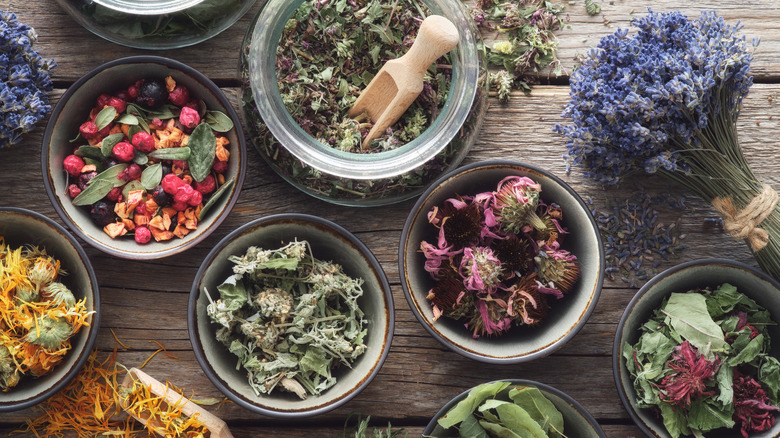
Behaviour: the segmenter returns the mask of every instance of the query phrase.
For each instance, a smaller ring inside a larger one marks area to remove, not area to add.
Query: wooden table
[[[222,397],[196,363],[187,332],[186,312],[189,290],[198,266],[211,247],[232,230],[248,221],[274,213],[293,212],[315,214],[339,223],[358,236],[377,255],[391,282],[395,303],[396,327],[390,354],[380,373],[361,394],[338,410],[303,421],[279,421],[256,415],[229,402],[214,412],[228,422],[236,437],[338,437],[347,417],[354,413],[372,416],[372,424],[405,427],[411,436],[417,436],[442,405],[465,389],[488,380],[504,378],[533,379],[554,386],[580,402],[597,419],[609,437],[641,436],[619,401],[612,376],[611,353],[616,323],[636,290],[619,281],[606,281],[595,311],[577,336],[553,355],[521,365],[484,365],[449,351],[428,335],[411,313],[400,286],[397,251],[401,227],[414,201],[379,208],[345,208],[318,201],[292,188],[269,169],[258,153],[250,146],[248,172],[239,200],[227,220],[202,243],[183,254],[144,263],[110,257],[90,247],[85,247],[97,272],[102,298],[102,321],[96,348],[110,352],[117,344],[111,332],[132,349],[119,352],[118,361],[128,366],[139,366],[162,343],[178,360],[159,353],[143,370],[161,380],[167,380],[199,397]],[[546,73],[530,95],[514,93],[509,104],[500,104],[494,97],[478,140],[465,162],[506,157],[542,166],[564,179],[597,208],[605,207],[607,199],[629,196],[638,186],[627,183],[618,190],[605,190],[576,174],[566,175],[563,159],[564,139],[551,131],[568,97],[567,77],[548,79]],[[777,0],[724,1],[662,0],[653,2],[654,10],[665,11],[678,8],[695,17],[702,9],[715,9],[730,22],[742,21],[746,36],[762,38],[753,65],[756,80],[739,121],[741,143],[755,172],[776,187],[780,187],[780,161],[776,157],[780,79],[780,43],[776,29],[780,19]],[[15,11],[21,21],[34,27],[39,35],[38,50],[46,57],[55,57],[53,104],[66,88],[92,68],[118,57],[151,53],[108,43],[82,28],[50,0],[0,0],[0,9]],[[20,144],[0,151],[0,205],[25,207],[60,221],[44,191],[40,165],[41,126]],[[567,29],[561,31],[559,56],[569,73],[576,64],[576,59],[618,27],[628,27],[631,18],[646,12],[645,2],[638,0],[602,0],[599,16],[587,16],[583,0],[566,2]],[[239,82],[237,67],[241,40],[257,7],[225,33],[194,47],[153,53],[177,59],[196,68],[214,80],[237,103]],[[661,268],[703,257],[725,257],[755,265],[744,244],[705,224],[705,218],[715,216],[713,208],[690,196],[687,211],[663,213],[665,223],[681,218],[688,248],[676,259],[662,263]],[[9,431],[37,411],[32,409],[0,415],[0,432]],[[684,192],[661,181],[642,177],[639,182],[651,193]]]

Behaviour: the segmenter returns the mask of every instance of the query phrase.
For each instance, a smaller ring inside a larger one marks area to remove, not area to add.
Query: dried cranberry
[[[117,92],[116,92],[114,96],[115,97],[120,99],[126,102],[135,99],[130,96],[128,90],[121,90]]]
[[[117,175],[118,179],[126,181],[130,181],[140,179],[142,174],[142,170],[138,164],[132,163],[125,169]]]
[[[110,106],[114,107],[117,113],[120,114],[124,112],[126,108],[126,101],[120,98],[116,97],[111,97],[109,100],[107,105]]]
[[[83,138],[90,140],[94,138],[98,135],[98,131],[97,126],[93,121],[89,121],[82,124],[79,128],[79,132]]]
[[[90,212],[90,215],[93,221],[97,226],[102,228],[109,224],[114,222],[116,217],[112,205],[103,201],[99,201],[92,205]]]
[[[179,122],[185,127],[191,129],[195,128],[200,122],[200,116],[197,110],[184,106],[181,110],[179,117]]]
[[[141,152],[146,153],[152,152],[155,148],[155,141],[154,137],[150,134],[144,131],[140,131],[134,135],[131,140],[133,145],[137,150]]]
[[[140,226],[135,228],[134,233],[134,237],[135,241],[139,244],[145,244],[151,241],[152,236],[150,231],[148,227],[144,226]]]
[[[139,89],[138,83],[128,86],[127,93],[130,99],[128,100],[133,100],[137,98]]]
[[[226,161],[220,161],[216,157],[212,166],[212,170],[219,174],[223,174],[227,171],[228,167],[228,162]]]
[[[186,160],[173,160],[172,165],[183,170],[185,170],[189,168],[188,163]]]
[[[113,202],[121,202],[123,197],[122,192],[122,188],[120,187],[115,187],[106,195],[106,199]]]
[[[146,203],[145,201],[141,201],[136,207],[134,211],[135,214],[144,215],[146,214]]]
[[[192,196],[196,191],[190,185],[186,184],[182,184],[176,191],[174,195],[174,205],[178,203],[187,203]]]
[[[92,172],[83,173],[79,175],[77,182],[78,187],[82,190],[86,189],[88,182],[96,176],[97,176],[97,172],[96,171],[92,171]]]
[[[184,181],[176,175],[171,173],[163,177],[161,184],[165,192],[169,194],[174,195],[180,187],[185,185]]]
[[[194,187],[196,191],[200,192],[201,194],[206,195],[214,191],[216,187],[216,183],[215,178],[211,175],[207,175],[203,181],[194,183]]]
[[[177,211],[184,211],[187,209],[188,205],[186,202],[178,202],[174,201],[172,205],[172,209],[173,208]]]
[[[68,174],[75,177],[80,174],[83,167],[85,163],[81,158],[75,155],[69,155],[64,159],[63,164],[64,168]]]
[[[136,98],[136,102],[143,106],[150,108],[155,108],[163,104],[167,97],[167,91],[164,84],[160,81],[155,79],[145,81],[139,86],[138,95]]]
[[[82,190],[83,189],[79,188],[77,184],[70,184],[68,187],[68,191],[70,198],[74,198],[80,194]]]
[[[121,162],[128,162],[132,161],[135,155],[135,150],[132,144],[125,141],[117,143],[112,150],[112,156]]]
[[[164,190],[162,185],[158,185],[152,192],[152,197],[155,202],[158,206],[163,206],[167,205],[170,201],[170,197]]]
[[[105,106],[109,105],[109,100],[110,100],[112,96],[108,94],[104,93],[97,97],[97,107],[100,109],[104,108]]]
[[[194,190],[187,201],[189,205],[194,207],[199,205],[202,203],[203,199],[203,195],[201,192]]]
[[[181,107],[185,105],[189,100],[189,90],[187,87],[180,85],[176,85],[176,87],[169,93],[168,98],[171,103],[177,106]]]

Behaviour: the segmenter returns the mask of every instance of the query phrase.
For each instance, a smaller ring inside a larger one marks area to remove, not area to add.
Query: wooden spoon
[[[454,24],[443,16],[431,15],[424,19],[413,44],[407,53],[399,58],[387,61],[377,74],[362,92],[348,113],[353,118],[365,111],[374,123],[362,144],[363,149],[367,148],[368,143],[386,131],[386,129],[398,120],[423,89],[423,76],[430,64],[456,46],[459,40],[458,30]]]
[[[225,422],[171,388],[164,385],[160,382],[137,368],[131,368],[125,376],[121,386],[126,389],[132,390],[134,383],[138,382],[150,388],[150,392],[154,395],[164,397],[169,406],[176,406],[180,408],[182,413],[190,418],[197,414],[198,421],[207,427],[210,432],[210,438],[234,438]],[[129,411],[127,407],[123,404],[122,408],[138,421],[145,425],[149,422],[148,418],[140,417]],[[158,435],[163,435],[162,425],[153,429]]]

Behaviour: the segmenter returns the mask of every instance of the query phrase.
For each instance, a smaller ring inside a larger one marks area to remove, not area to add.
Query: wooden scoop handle
[[[434,61],[454,48],[459,43],[459,34],[455,25],[445,17],[437,15],[431,15],[424,19],[418,31],[418,35],[409,51],[398,60],[403,62],[410,70],[422,75]]]

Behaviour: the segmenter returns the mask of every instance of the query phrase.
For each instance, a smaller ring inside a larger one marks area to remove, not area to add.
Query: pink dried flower
[[[463,253],[463,257],[460,264],[460,272],[463,277],[463,283],[467,289],[476,291],[493,292],[502,280],[501,274],[502,270],[500,260],[496,257],[491,249],[487,247],[477,247],[473,248],[464,248]]]
[[[768,430],[774,425],[775,417],[773,413],[779,411],[778,407],[771,405],[768,397],[765,391],[757,381],[749,376],[743,375],[735,368],[733,379],[734,401],[735,411],[733,417],[734,421],[739,424],[741,433],[744,438],[748,438],[749,433],[754,432],[760,432]]]
[[[697,399],[705,395],[713,395],[715,391],[707,390],[707,382],[712,381],[722,361],[716,356],[714,360],[708,360],[702,355],[686,340],[676,348],[666,366],[676,372],[663,378],[659,385],[660,391],[659,395],[662,400],[681,407],[689,407],[693,398]]]
[[[496,217],[504,229],[517,234],[523,231],[531,231],[522,229],[529,224],[536,229],[544,229],[545,225],[535,212],[538,205],[541,185],[526,177],[510,176],[503,179],[499,184],[494,196],[493,206]]]

